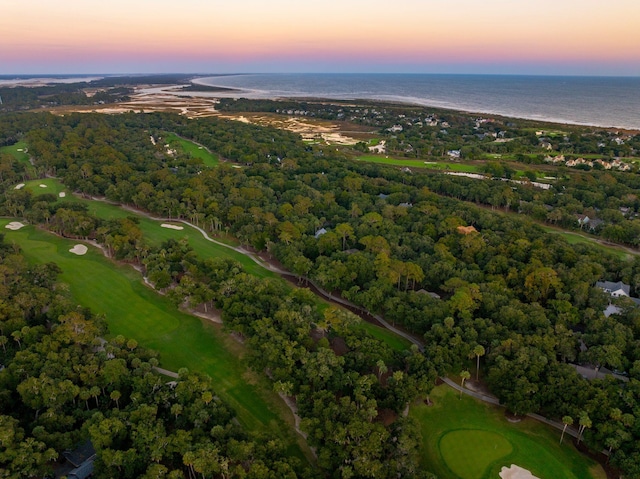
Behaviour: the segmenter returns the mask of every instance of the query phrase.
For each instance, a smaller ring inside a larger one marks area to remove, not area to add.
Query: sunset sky
[[[0,0],[0,74],[193,72],[202,73],[246,72],[381,72],[640,75],[640,0],[634,0],[335,0],[225,0],[109,0]]]

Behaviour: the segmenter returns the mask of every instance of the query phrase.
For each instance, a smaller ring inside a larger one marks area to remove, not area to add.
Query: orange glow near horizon
[[[640,15],[640,3],[635,0],[614,0],[605,5],[600,0],[526,1],[489,0],[482,2],[467,0],[401,0],[393,4],[376,0],[326,1],[321,5],[309,5],[289,0],[266,2],[245,0],[213,6],[201,0],[183,0],[178,8],[175,3],[164,0],[127,2],[123,0],[101,3],[90,0],[70,0],[44,3],[38,0],[3,0],[3,14],[0,20],[0,74],[11,64],[80,63],[86,60],[107,66],[120,60],[170,63],[179,60],[213,66],[218,62],[232,62],[238,65],[251,61],[298,62],[308,61],[345,62],[351,60],[376,64],[409,64],[427,66],[431,63],[472,64],[511,63],[524,64],[574,62],[626,65],[631,73],[640,74],[640,29],[636,26]]]

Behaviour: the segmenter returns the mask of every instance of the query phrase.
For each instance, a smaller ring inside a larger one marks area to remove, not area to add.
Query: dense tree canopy
[[[626,260],[584,244],[570,245],[561,236],[550,234],[527,218],[475,206],[471,202],[527,211],[533,218],[548,219],[550,205],[560,224],[582,206],[611,205],[611,222],[616,225],[616,196],[631,200],[637,189],[635,176],[601,172],[584,172],[560,181],[555,189],[541,191],[527,184],[510,186],[501,181],[479,181],[442,174],[408,172],[382,165],[352,162],[332,148],[305,146],[294,134],[214,119],[189,120],[175,115],[69,115],[61,118],[43,114],[0,117],[4,129],[26,138],[38,172],[58,175],[70,189],[136,207],[162,217],[186,219],[214,234],[226,230],[244,245],[276,257],[287,269],[424,338],[425,350],[395,351],[348,325],[355,319],[334,309],[319,313],[308,290],[292,290],[279,281],[256,279],[230,261],[197,258],[183,242],[169,242],[154,250],[144,243],[134,218],[103,222],[78,206],[11,189],[8,178],[2,200],[3,214],[27,218],[66,236],[97,239],[113,257],[140,264],[151,282],[179,304],[220,308],[226,328],[245,337],[252,352],[252,365],[268,374],[277,390],[296,399],[309,444],[316,448],[321,472],[338,477],[390,477],[415,471],[415,428],[398,414],[410,400],[428,394],[436,375],[478,366],[482,377],[507,408],[517,414],[538,411],[555,418],[588,416],[591,426],[584,429],[583,440],[597,450],[610,449],[611,463],[633,475],[639,467],[637,410],[640,375],[639,312],[631,302],[619,300],[620,312],[605,319],[603,311],[611,299],[593,285],[599,280],[624,281],[640,292],[640,259]],[[161,138],[171,131],[204,145],[228,161],[211,170],[188,156],[174,153],[148,137]],[[108,383],[97,399],[116,406],[103,420],[122,422],[132,386]],[[574,362],[628,372],[629,382],[622,383],[606,375],[589,382],[575,373]],[[9,349],[22,349],[46,323],[15,323]],[[41,408],[33,386],[42,378],[23,387],[31,413]],[[39,318],[40,305],[32,294],[21,316]],[[102,463],[112,471],[127,460],[126,450]],[[161,406],[150,404],[142,414],[160,414]],[[384,409],[395,418],[388,424],[380,421]],[[204,444],[224,456],[226,446]],[[117,443],[136,448],[128,439],[116,437]],[[16,165],[9,165],[6,175],[19,174]],[[195,468],[197,451],[186,466]]]

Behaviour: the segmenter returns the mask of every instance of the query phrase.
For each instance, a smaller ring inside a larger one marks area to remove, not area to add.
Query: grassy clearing
[[[216,167],[219,163],[219,157],[216,155],[210,152],[205,148],[193,142],[180,137],[175,134],[171,133],[165,137],[166,142],[175,148],[177,146],[185,153],[194,158],[202,160],[203,164],[208,167]]]
[[[174,371],[184,367],[211,375],[217,393],[234,408],[241,423],[251,430],[272,431],[289,443],[295,456],[303,457],[304,443],[294,435],[284,421],[292,424],[293,419],[287,408],[271,390],[267,381],[251,373],[243,359],[244,348],[222,332],[219,325],[181,312],[165,298],[144,285],[138,272],[129,267],[117,264],[105,258],[100,251],[91,246],[85,256],[78,256],[68,251],[76,242],[60,238],[31,226],[15,231],[3,229],[10,220],[1,219],[0,227],[6,234],[5,241],[20,245],[26,258],[35,263],[54,261],[63,271],[59,281],[67,283],[74,300],[98,314],[104,314],[112,336],[120,334],[135,339],[143,346],[160,352],[161,366]]]
[[[29,164],[29,156],[27,152],[28,146],[24,141],[20,141],[12,145],[8,146],[0,147],[0,154],[11,154],[18,162],[22,163]]]
[[[421,404],[412,406],[410,413],[422,426],[422,462],[425,468],[430,469],[442,479],[496,479],[502,467],[515,464],[531,471],[533,475],[542,479],[581,479],[606,477],[602,468],[590,459],[580,454],[569,441],[559,444],[560,433],[530,418],[514,424],[507,421],[504,415],[504,410],[465,396],[459,399],[459,394],[445,384],[434,389],[430,397],[433,402],[432,406]]]

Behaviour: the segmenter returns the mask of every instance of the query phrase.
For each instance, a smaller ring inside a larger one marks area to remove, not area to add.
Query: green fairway
[[[211,153],[204,147],[193,142],[180,137],[172,133],[166,134],[165,141],[174,148],[179,148],[186,154],[196,159],[202,160],[203,164],[208,167],[216,167],[219,163],[219,159],[217,155]]]
[[[569,440],[559,445],[560,432],[528,417],[517,423],[511,423],[505,418],[504,409],[487,404],[467,396],[459,398],[459,394],[447,385],[435,387],[430,397],[434,405],[428,406],[423,403],[411,406],[410,415],[421,423],[422,435],[421,460],[424,467],[437,474],[440,479],[497,479],[502,467],[514,464],[531,471],[533,475],[541,479],[598,479],[606,477],[601,467],[575,449]]]
[[[184,228],[180,230],[161,227],[162,221],[150,219],[137,212],[125,209],[120,206],[101,201],[86,199],[71,195],[67,192],[64,200],[86,203],[90,213],[101,219],[112,219],[132,217],[138,218],[140,227],[145,238],[151,246],[157,246],[169,239],[186,239],[197,254],[202,258],[213,257],[229,258],[238,261],[248,273],[261,277],[275,277],[275,274],[256,263],[248,257],[231,249],[209,241],[197,230],[182,223],[176,222],[170,222]],[[45,179],[43,180],[34,180],[26,182],[25,189],[32,190],[34,194],[53,193],[57,195],[66,188],[57,179]],[[39,184],[45,184],[48,188],[41,188]]]
[[[403,351],[409,349],[412,343],[406,339],[399,336],[385,328],[363,321],[357,326],[363,329],[373,337],[376,339],[385,343],[394,350],[399,351]]]
[[[417,168],[434,169],[452,171],[474,173],[481,173],[479,166],[457,163],[449,163],[445,161],[426,161],[415,159],[401,159],[375,155],[365,155],[356,158],[356,160],[360,161],[383,164],[394,166]]]
[[[240,421],[251,430],[273,431],[290,444],[296,443],[291,429],[285,425],[284,418],[291,423],[292,418],[287,408],[271,390],[266,380],[253,377],[242,359],[243,348],[223,333],[218,325],[181,312],[165,298],[144,285],[138,272],[127,266],[118,265],[107,259],[95,247],[90,247],[86,255],[78,256],[68,251],[76,242],[60,238],[31,226],[13,232],[3,227],[11,220],[1,219],[0,224],[6,242],[14,242],[20,245],[26,258],[35,263],[54,261],[63,271],[59,281],[68,284],[74,300],[96,313],[105,315],[112,336],[120,334],[137,340],[141,345],[159,351],[161,366],[174,371],[184,367],[211,375],[217,393],[234,408]],[[301,457],[301,446],[295,446],[292,452]]]
[[[57,196],[62,192],[65,192],[65,199],[67,196],[71,197],[70,193],[66,191],[64,185],[56,179],[48,178],[33,180],[25,182],[24,189],[31,191],[34,195],[47,194],[45,193],[53,194]]]
[[[28,148],[26,142],[20,141],[12,145],[8,146],[0,147],[0,154],[11,154],[18,161],[22,163],[29,164]]]
[[[111,219],[131,217],[136,217],[139,221],[140,228],[147,242],[154,246],[158,246],[163,242],[169,239],[186,239],[195,252],[202,258],[213,257],[229,258],[239,262],[248,273],[262,278],[269,277],[277,277],[277,274],[268,270],[245,255],[229,248],[209,241],[195,228],[179,222],[166,222],[184,228],[180,230],[161,227],[162,221],[154,220],[148,218],[139,213],[128,210],[116,205],[101,201],[85,199],[70,195],[66,195],[65,200],[80,202],[87,204],[90,213],[102,219]],[[363,321],[359,326],[375,338],[384,342],[393,349],[399,351],[408,349],[412,343],[386,329]],[[36,194],[41,194],[46,192],[57,193],[64,190],[64,186],[57,179],[46,179],[27,182],[25,188],[32,190]],[[318,297],[317,306],[321,312],[329,305]],[[40,188],[39,183],[46,184],[48,188]]]
[[[628,259],[632,258],[631,254],[626,252],[619,247],[614,245],[604,245],[598,242],[596,238],[589,237],[584,234],[581,234],[563,231],[546,226],[541,226],[548,232],[561,235],[569,244],[588,244],[603,251],[614,255],[622,259]]]
[[[138,218],[140,227],[146,240],[152,245],[157,246],[169,239],[187,239],[188,243],[200,257],[219,257],[228,258],[238,261],[248,273],[260,277],[277,277],[277,274],[266,269],[247,256],[231,249],[209,241],[198,230],[179,222],[168,222],[173,225],[184,227],[183,231],[160,227],[163,222],[147,218],[139,213],[124,209],[117,205],[99,201],[80,198],[69,194],[65,199],[71,201],[76,201],[86,203],[91,214],[103,219],[125,218],[133,216]],[[362,322],[360,327],[377,339],[383,341],[395,350],[401,351],[410,348],[410,342],[385,329],[369,323]],[[58,180],[52,179],[27,181],[25,188],[31,189],[36,194],[64,191],[64,186]],[[327,303],[318,298],[318,308],[322,310],[327,307]],[[39,188],[40,183],[47,184],[48,188]]]

